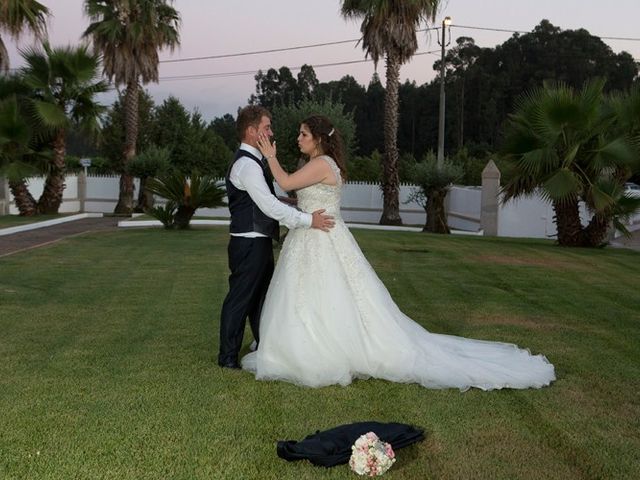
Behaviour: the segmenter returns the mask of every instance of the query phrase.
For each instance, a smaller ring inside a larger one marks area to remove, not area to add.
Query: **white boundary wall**
[[[498,204],[498,236],[510,237],[555,238],[556,232],[551,205],[538,195]],[[359,182],[346,183],[342,195],[342,215],[345,221],[353,223],[378,223],[382,210],[382,192],[378,184]],[[447,198],[448,223],[454,229],[476,232],[480,229],[481,199],[482,187],[453,186]],[[117,202],[119,187],[119,176],[88,176],[87,183],[85,205],[85,212],[94,213],[112,213]],[[407,199],[415,187],[411,185],[400,185],[400,214],[405,225],[424,225],[426,217],[423,207],[415,202],[405,203]],[[80,200],[78,196],[78,176],[71,175],[65,178],[66,187],[60,213],[80,212]],[[197,211],[196,216],[206,216],[229,217],[229,209],[225,208],[201,209]],[[44,178],[30,178],[28,182],[29,189],[35,198],[39,197],[43,190]],[[640,211],[629,221],[629,229],[634,230],[640,229]],[[9,213],[17,215],[18,211],[11,197]],[[584,206],[580,209],[583,223],[588,219]],[[280,196],[285,194],[276,187],[276,191]],[[138,183],[136,179],[134,186],[137,193]]]

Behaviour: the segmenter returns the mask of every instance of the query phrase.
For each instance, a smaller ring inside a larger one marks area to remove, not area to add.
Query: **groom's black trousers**
[[[231,236],[228,248],[229,267],[231,271],[229,278],[229,291],[223,303],[220,325],[220,349],[218,359],[218,363],[222,365],[238,361],[238,355],[241,347],[247,316],[255,339],[259,342],[259,323],[260,315],[265,296],[274,270],[274,260],[272,244],[272,239],[265,237],[251,238]]]

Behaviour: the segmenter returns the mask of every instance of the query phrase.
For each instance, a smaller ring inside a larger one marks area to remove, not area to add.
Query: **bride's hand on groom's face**
[[[263,155],[267,158],[275,158],[277,149],[276,147],[275,140],[272,145],[267,135],[260,134],[258,138],[258,147]]]

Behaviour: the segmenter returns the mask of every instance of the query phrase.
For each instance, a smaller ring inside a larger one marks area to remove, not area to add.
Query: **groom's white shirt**
[[[261,167],[252,159],[245,156],[236,160],[230,172],[229,179],[236,188],[247,192],[253,201],[264,214],[278,221],[290,229],[301,228],[311,228],[312,215],[298,210],[282,203],[271,193],[264,177]],[[261,152],[250,145],[242,143],[239,148],[250,153],[258,158],[262,158]],[[232,233],[231,236],[238,236],[254,238],[266,236],[257,232],[248,232],[246,233]]]

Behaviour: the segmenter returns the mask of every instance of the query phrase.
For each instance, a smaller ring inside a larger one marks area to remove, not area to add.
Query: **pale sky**
[[[300,0],[178,0],[173,3],[181,15],[181,46],[172,54],[163,51],[159,57],[163,60],[233,54],[358,39],[360,22],[346,21],[340,15],[340,0],[316,0],[312,2]],[[305,63],[313,65],[320,82],[337,80],[348,73],[366,87],[374,71],[372,62],[323,67],[318,65],[364,60],[364,53],[355,41],[336,45],[218,59],[160,64],[160,83],[146,86],[158,104],[169,95],[177,96],[189,110],[198,109],[207,120],[230,112],[234,117],[238,107],[245,105],[248,98],[255,90],[254,72],[287,65],[296,76],[299,67]],[[640,0],[611,0],[604,3],[593,0],[484,0],[451,0],[443,2],[436,21],[438,26],[447,14],[454,20],[451,28],[452,44],[458,36],[471,36],[481,47],[493,47],[509,38],[511,33],[467,29],[460,26],[468,26],[523,31],[531,31],[544,17],[563,29],[586,28],[591,34],[603,37],[623,37],[637,40],[603,40],[616,52],[627,51],[640,61]],[[50,42],[55,46],[78,43],[89,20],[83,15],[82,0],[39,0],[49,7],[53,14],[49,27]],[[401,81],[408,79],[422,84],[434,78],[433,63],[440,56],[436,53],[417,56],[401,69]],[[420,33],[420,53],[439,49],[435,33]],[[3,38],[9,49],[11,66],[20,67],[21,60],[15,44],[3,31]],[[235,75],[192,79],[170,80],[166,77],[235,73]],[[113,102],[114,94],[101,97],[102,102],[108,104]],[[384,84],[384,62],[380,63],[378,71]],[[29,46],[31,39],[24,37],[20,42],[20,47]],[[238,76],[237,72],[252,72]]]

